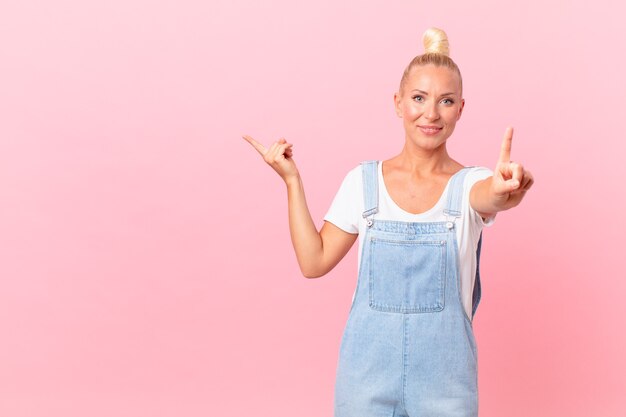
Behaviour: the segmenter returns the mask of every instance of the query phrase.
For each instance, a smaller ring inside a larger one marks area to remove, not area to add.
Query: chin
[[[446,143],[448,136],[441,134],[425,136],[420,134],[414,136],[410,136],[410,140],[416,145],[423,148],[430,148],[434,149]]]
[[[446,141],[444,140],[412,140],[412,143],[418,148],[425,150],[435,150],[445,145]]]

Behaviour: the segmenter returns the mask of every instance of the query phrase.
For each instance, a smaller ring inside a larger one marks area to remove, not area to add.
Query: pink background
[[[395,156],[404,142],[401,122],[393,112],[392,97],[406,63],[421,51],[420,36],[429,25],[445,28],[464,78],[466,109],[449,144],[450,153],[465,164],[494,167],[506,125],[515,126],[512,158],[530,168],[538,181],[520,207],[499,215],[495,226],[485,232],[482,266],[484,296],[475,320],[479,354],[480,409],[482,417],[621,416],[626,412],[626,316],[623,235],[626,230],[623,173],[624,150],[624,11],[612,1],[394,1],[288,1],[2,0],[0,14],[0,416],[331,416],[337,350],[356,281],[356,244],[343,262],[324,278],[309,281],[301,276],[289,241],[285,186],[240,136],[247,133],[267,144],[283,136],[294,143],[294,156],[302,174],[312,215],[319,225],[344,175],[362,160]]]

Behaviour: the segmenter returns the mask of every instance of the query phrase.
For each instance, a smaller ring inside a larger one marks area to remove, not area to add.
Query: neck
[[[401,152],[398,156],[398,160],[406,169],[416,173],[422,173],[426,174],[431,173],[446,171],[449,166],[454,162],[447,152],[445,143],[438,147],[433,149],[425,149],[417,147],[409,140],[407,140]]]

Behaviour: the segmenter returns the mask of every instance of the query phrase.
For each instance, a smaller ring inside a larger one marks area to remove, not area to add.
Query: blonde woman
[[[395,111],[403,121],[405,132],[404,145],[397,156],[383,161],[365,161],[348,173],[334,199],[321,230],[317,230],[307,207],[302,181],[292,155],[292,145],[282,138],[267,148],[249,136],[243,136],[287,184],[291,238],[302,274],[309,278],[324,276],[343,258],[358,237],[359,241],[359,274],[350,312],[341,343],[335,390],[335,417],[450,416],[478,416],[477,357],[472,320],[480,299],[479,259],[482,228],[492,224],[496,213],[517,206],[534,183],[532,174],[519,163],[511,161],[512,128],[506,129],[498,161],[493,172],[485,167],[466,167],[448,155],[446,144],[462,114],[464,103],[460,70],[449,56],[447,36],[440,29],[432,28],[424,33],[425,52],[415,57],[406,68],[394,98]]]

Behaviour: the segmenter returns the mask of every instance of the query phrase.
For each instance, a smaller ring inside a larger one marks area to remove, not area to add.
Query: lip
[[[426,125],[422,126],[418,125],[419,128],[424,134],[429,135],[435,135],[441,131],[443,127],[438,126]]]

